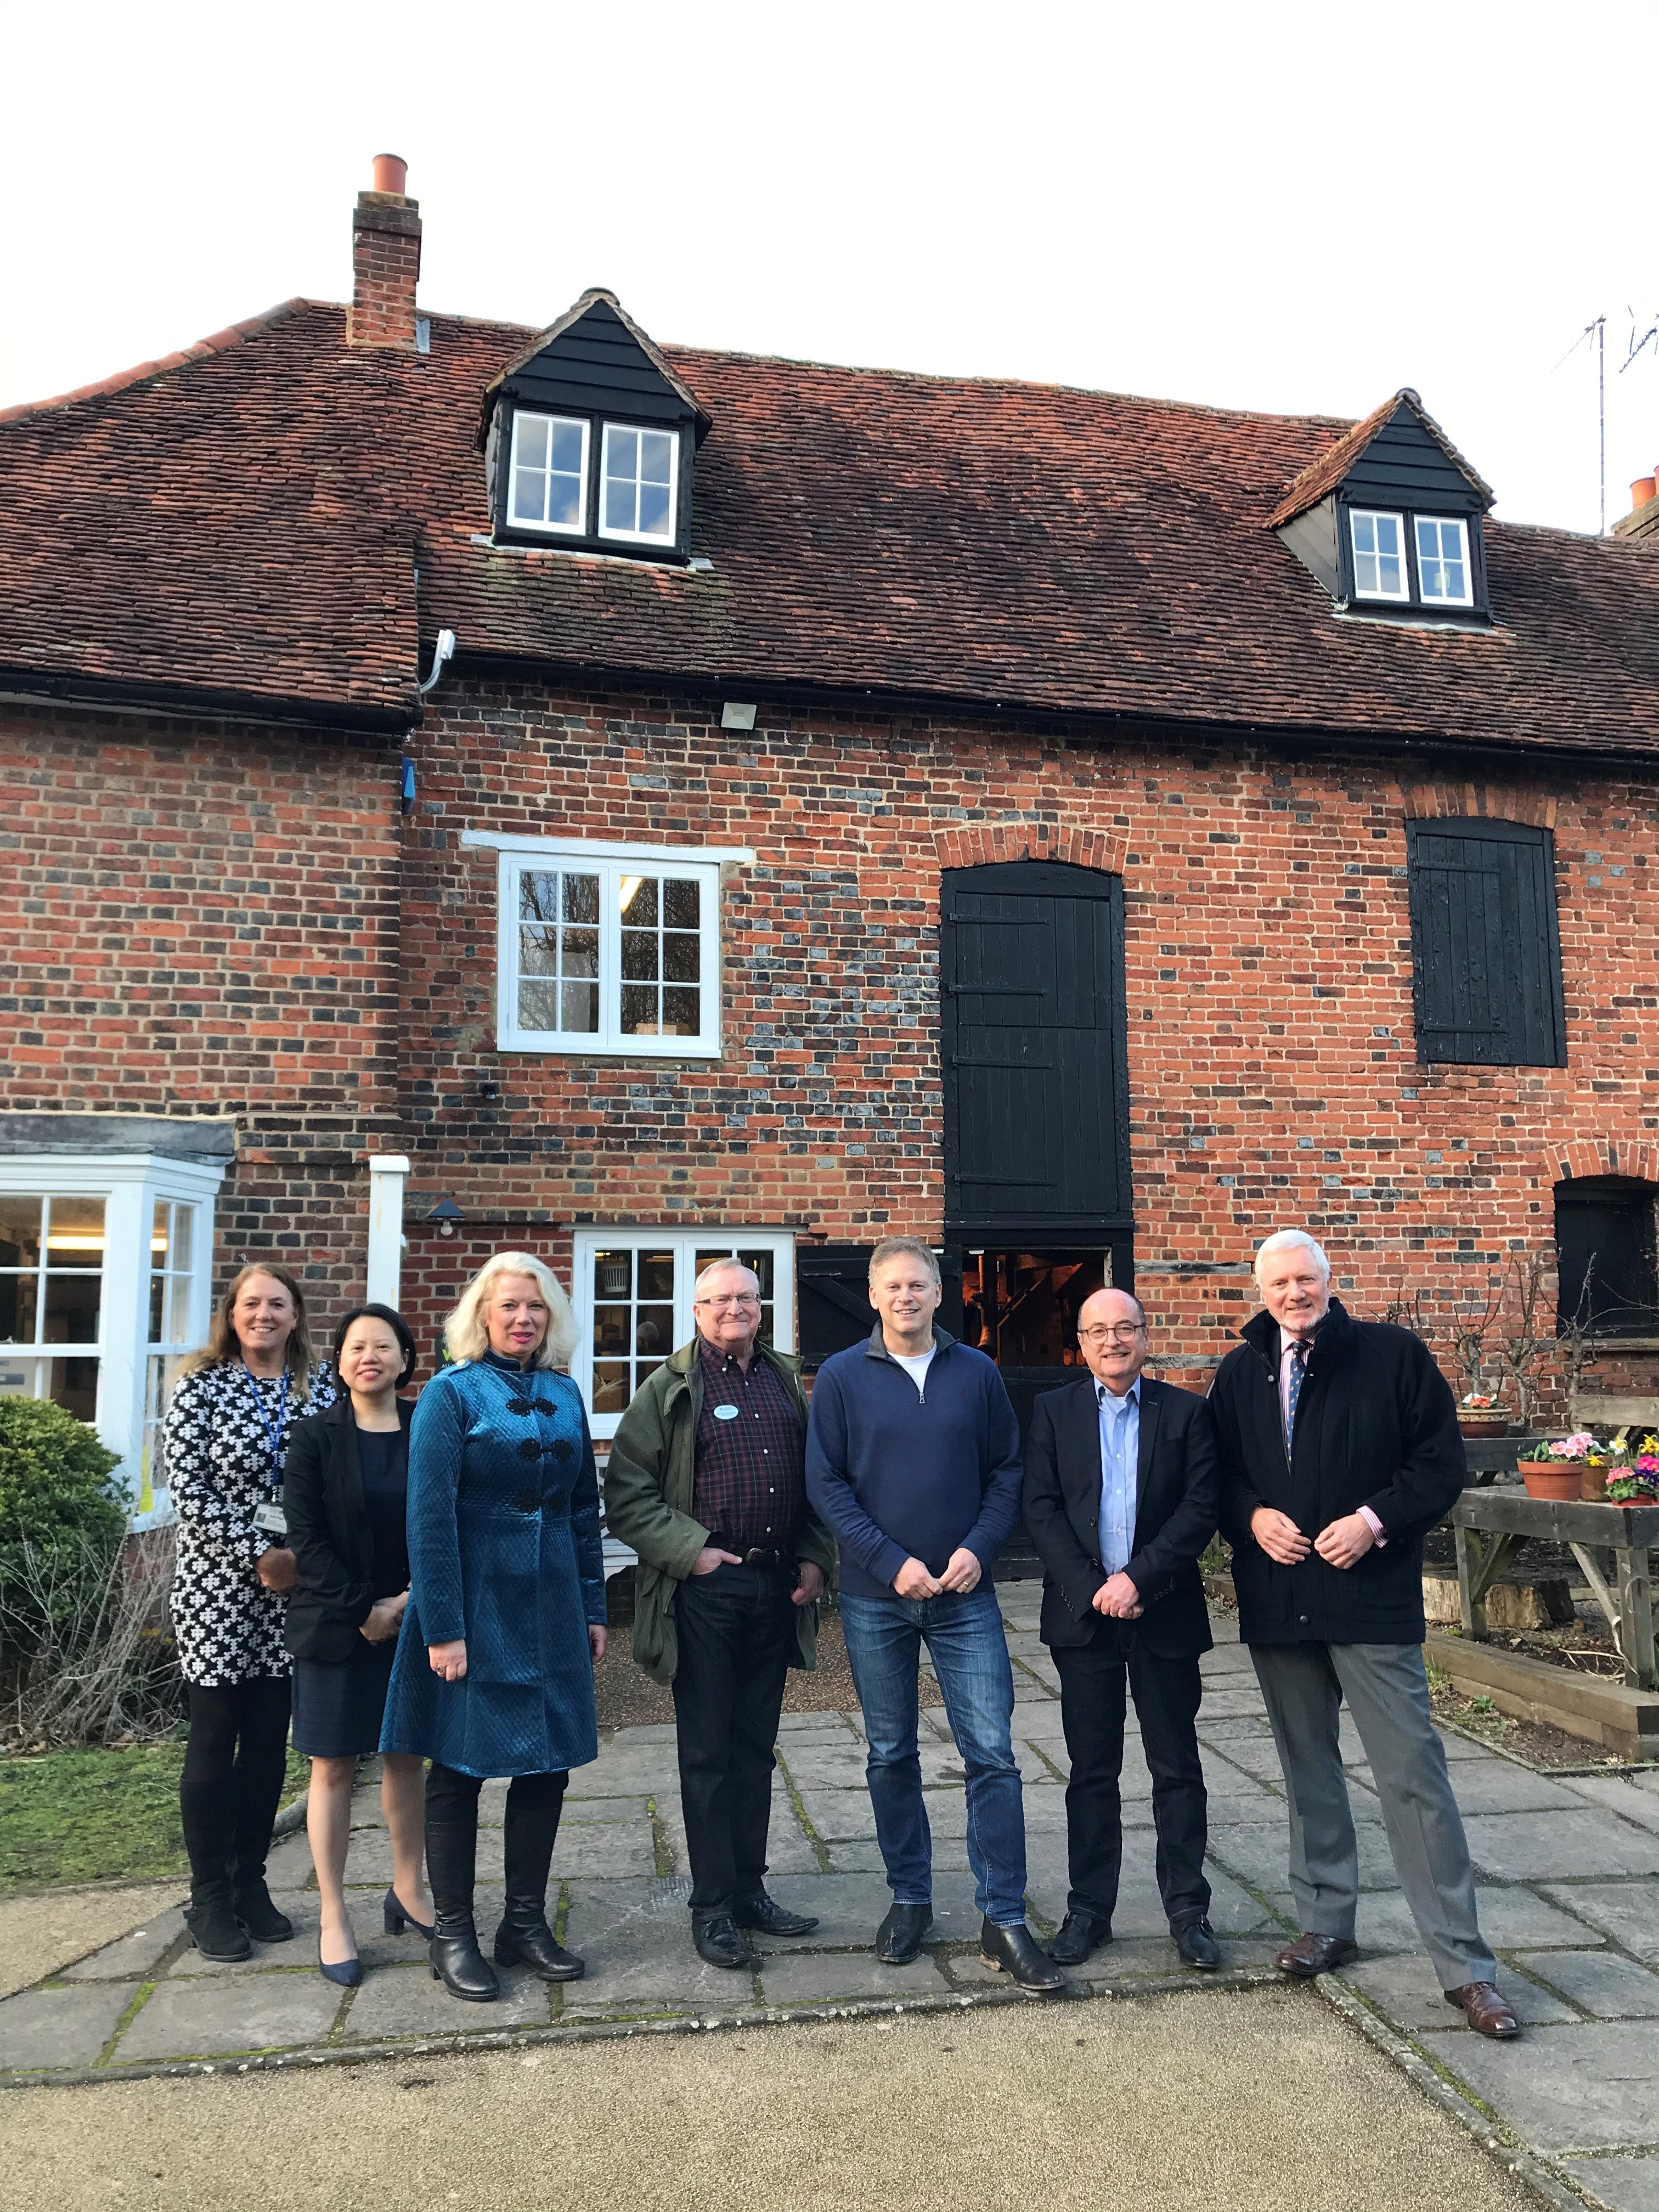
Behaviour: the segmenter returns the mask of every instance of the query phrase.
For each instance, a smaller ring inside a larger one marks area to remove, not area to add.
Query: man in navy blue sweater
[[[893,1905],[877,1932],[877,1956],[896,1966],[915,1959],[932,1920],[932,1850],[917,1749],[919,1650],[925,1642],[966,1772],[968,1852],[975,1879],[983,1960],[1032,1990],[1059,1990],[1065,1978],[1035,1943],[1024,1922],[1025,1859],[1022,1787],[1012,1746],[1013,1680],[990,1571],[1018,1511],[1021,1467],[1018,1424],[994,1363],[933,1326],[941,1291],[937,1259],[922,1242],[893,1237],[872,1254],[868,1294],[878,1317],[867,1344],[835,1355],[819,1370],[811,1397],[806,1459],[808,1498],[839,1543],[842,1622],[868,1737],[867,1778]]]

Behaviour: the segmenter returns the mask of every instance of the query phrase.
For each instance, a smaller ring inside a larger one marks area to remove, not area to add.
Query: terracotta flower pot
[[[1517,1463],[1528,1496],[1537,1498],[1565,1501],[1580,1498],[1583,1468],[1574,1462],[1522,1460]]]
[[[1460,1432],[1467,1437],[1474,1438],[1508,1435],[1514,1425],[1508,1408],[1466,1408],[1459,1407],[1457,1419]]]
[[[1607,1465],[1595,1466],[1586,1463],[1580,1469],[1580,1498],[1586,1502],[1607,1502],[1607,1486],[1610,1471]]]

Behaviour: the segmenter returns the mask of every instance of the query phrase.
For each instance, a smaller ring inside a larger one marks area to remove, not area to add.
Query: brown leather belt
[[[741,1563],[746,1567],[787,1565],[784,1554],[775,1548],[752,1547],[744,1553]]]

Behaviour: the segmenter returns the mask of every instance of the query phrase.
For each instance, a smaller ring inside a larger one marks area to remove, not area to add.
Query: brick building
[[[467,1269],[503,1243],[540,1250],[571,1285],[582,1333],[574,1367],[603,1437],[650,1362],[686,1334],[699,1255],[755,1255],[779,1336],[817,1356],[860,1332],[862,1254],[884,1232],[919,1230],[943,1252],[949,1324],[987,1343],[1022,1400],[1073,1359],[1076,1304],[1108,1275],[1146,1298],[1164,1371],[1200,1388],[1249,1306],[1249,1253],[1269,1228],[1305,1221],[1330,1244],[1351,1304],[1413,1307],[1443,1352],[1507,1268],[1541,1261],[1540,1330],[1563,1309],[1590,1321],[1586,1390],[1650,1392],[1659,1347],[1653,1204],[1659,1181],[1659,552],[1641,531],[1599,540],[1490,522],[1491,491],[1408,391],[1358,425],[659,347],[603,292],[538,333],[418,310],[419,212],[386,161],[355,213],[352,307],[295,301],[159,363],[0,418],[0,742],[5,779],[0,1146],[0,1387],[59,1396],[125,1453],[141,1511],[162,1510],[147,1445],[171,1363],[203,1334],[214,1281],[261,1252],[296,1267],[325,1322],[365,1285],[394,1285],[427,1346]]]

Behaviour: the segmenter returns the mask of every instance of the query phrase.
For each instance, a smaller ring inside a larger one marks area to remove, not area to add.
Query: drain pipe
[[[417,684],[417,695],[423,698],[435,689],[445,667],[453,657],[456,647],[456,633],[447,628],[440,630],[436,641],[431,672],[428,678]],[[400,814],[407,817],[414,811],[416,795],[415,763],[406,754],[402,759],[398,805]]]

